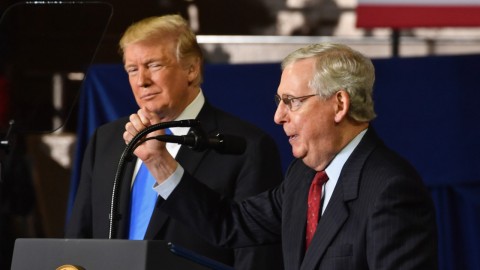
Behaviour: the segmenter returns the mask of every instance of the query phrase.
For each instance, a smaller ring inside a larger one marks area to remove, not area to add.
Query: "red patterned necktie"
[[[318,222],[321,209],[322,193],[323,187],[325,183],[328,179],[328,177],[324,170],[319,172],[317,172],[314,178],[310,187],[308,199],[307,221],[306,232],[306,248],[308,248],[316,230]]]

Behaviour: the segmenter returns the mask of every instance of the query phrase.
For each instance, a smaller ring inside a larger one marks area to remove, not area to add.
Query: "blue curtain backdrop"
[[[436,207],[439,236],[439,259],[440,269],[480,269],[480,111],[480,89],[478,81],[480,74],[480,55],[467,56],[381,59],[373,60],[376,67],[375,104],[378,118],[372,123],[387,144],[409,160],[418,169],[430,191]],[[207,98],[211,103],[259,126],[274,137],[281,151],[284,169],[291,160],[291,151],[282,129],[273,123],[274,104],[273,96],[276,92],[281,72],[279,64],[226,65],[210,64],[206,66],[204,83],[202,87]],[[104,123],[132,113],[138,109],[131,93],[126,75],[121,65],[97,65],[91,67],[83,86],[79,108],[78,144],[72,179],[68,212],[72,206],[78,182],[81,159],[88,140],[95,128]]]

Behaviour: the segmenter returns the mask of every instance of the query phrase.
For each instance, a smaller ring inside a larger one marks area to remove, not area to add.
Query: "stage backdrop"
[[[480,55],[443,57],[379,59],[373,60],[376,67],[375,102],[378,118],[372,123],[387,144],[409,160],[418,169],[430,191],[436,205],[439,237],[439,257],[440,269],[480,269],[480,172],[480,87],[478,81],[480,74]],[[250,65],[206,65],[205,82],[202,87],[208,100],[213,104],[259,126],[274,137],[280,149],[285,169],[291,159],[291,151],[282,129],[273,123],[274,105],[273,96],[276,92],[281,72],[279,64],[254,64]],[[83,86],[79,108],[78,142],[68,210],[73,202],[77,186],[81,159],[88,139],[97,126],[120,117],[128,115],[138,110],[121,65],[98,65],[91,67]]]

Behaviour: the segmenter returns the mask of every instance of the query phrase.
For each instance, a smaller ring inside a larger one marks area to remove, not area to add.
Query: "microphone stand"
[[[12,146],[12,140],[11,142],[10,138],[15,122],[14,120],[10,120],[9,123],[9,127],[4,138],[5,139],[0,140],[0,150],[1,148],[4,152],[6,156],[7,156],[10,150],[11,144]],[[3,156],[0,156],[0,184],[3,183],[4,179],[3,178],[3,167],[2,160]]]
[[[124,172],[125,162],[127,161],[131,161],[133,151],[136,147],[138,142],[145,136],[149,133],[155,131],[172,127],[191,127],[192,129],[196,129],[200,127],[200,123],[198,120],[190,119],[191,120],[186,120],[166,122],[160,123],[150,126],[145,129],[141,131],[128,143],[123,152],[118,163],[113,185],[110,211],[109,218],[109,239],[113,239],[117,233],[118,222],[122,218],[118,211],[118,195],[122,182]],[[143,141],[139,142],[143,144]]]

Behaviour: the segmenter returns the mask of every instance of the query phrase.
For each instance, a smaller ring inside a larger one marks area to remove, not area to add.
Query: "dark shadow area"
[[[62,237],[70,171],[51,156],[53,149],[52,144],[45,140],[45,136],[61,128],[65,131],[74,131],[76,124],[75,103],[81,87],[81,79],[73,80],[68,79],[69,73],[85,73],[93,58],[111,17],[112,7],[106,3],[96,2],[16,2],[8,6],[0,5],[0,247],[0,269],[10,269],[11,257],[15,239],[33,237]],[[59,135],[52,139],[59,142],[63,139]],[[73,115],[73,121],[66,121]]]

